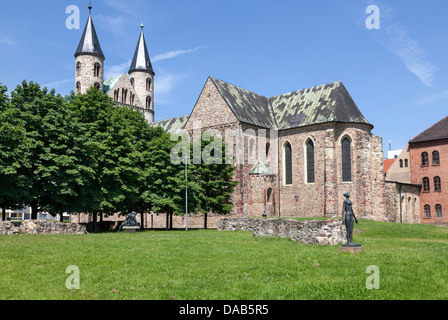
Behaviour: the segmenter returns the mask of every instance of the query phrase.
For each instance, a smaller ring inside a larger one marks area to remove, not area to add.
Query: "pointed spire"
[[[141,31],[140,36],[135,52],[134,57],[129,70],[129,74],[135,71],[144,71],[149,72],[154,74],[147,47],[144,35],[144,30],[143,32],[144,26],[142,21],[141,27]]]
[[[96,32],[91,15],[92,6],[90,1],[89,6],[89,17],[87,22],[80,42],[76,51],[75,56],[76,57],[83,54],[87,54],[99,56],[100,58],[105,59],[104,55],[101,48]]]

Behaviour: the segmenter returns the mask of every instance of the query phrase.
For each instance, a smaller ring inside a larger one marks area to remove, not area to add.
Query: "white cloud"
[[[74,79],[72,78],[68,79],[53,82],[43,85],[43,87],[46,87],[51,90],[51,89],[55,89],[62,85],[67,83],[72,82],[74,83]]]
[[[15,40],[14,40],[9,37],[4,37],[0,38],[0,43],[3,44],[10,45],[14,45],[16,44]]]
[[[183,55],[189,53],[195,52],[205,47],[202,47],[204,46],[200,47],[196,47],[191,49],[181,50],[175,50],[160,54],[155,56],[152,60],[154,62],[156,62],[169,59],[174,58],[178,56]]]
[[[432,87],[436,79],[435,74],[437,67],[427,59],[427,52],[421,46],[419,42],[411,37],[407,28],[402,24],[394,20],[395,9],[387,4],[376,0],[367,0],[356,2],[345,0],[337,0],[340,6],[353,20],[358,26],[366,30],[367,34],[380,44],[390,51],[402,61],[408,71],[416,75],[425,86]],[[369,16],[365,13],[365,9],[370,5],[377,5],[380,10],[380,16],[381,26],[379,30],[367,30],[365,22]]]
[[[132,61],[130,60],[127,61],[121,64],[112,66],[105,69],[104,79],[106,80],[114,77],[128,71],[130,67]]]
[[[160,72],[160,73],[154,85],[155,87],[155,93],[158,94],[165,95],[171,92],[178,83],[180,81],[188,77],[190,75],[188,74],[175,74],[164,72]]]

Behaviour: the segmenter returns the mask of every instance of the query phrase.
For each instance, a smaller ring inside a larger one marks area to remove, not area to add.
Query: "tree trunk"
[[[93,220],[92,227],[94,233],[98,232],[97,216],[97,212],[94,212],[92,215]]]
[[[170,214],[166,213],[166,230],[169,230],[169,215]]]
[[[170,230],[174,229],[173,228],[173,213],[171,213],[170,216]]]
[[[207,213],[205,213],[204,216],[204,229],[207,229]]]
[[[31,216],[31,220],[37,220],[38,214],[38,204],[36,203],[32,203],[31,206],[32,211]]]
[[[6,219],[6,208],[3,204],[2,209],[2,221],[5,221]]]
[[[141,226],[140,227],[142,231],[144,228],[144,212],[142,212],[144,211],[140,212],[141,216]]]

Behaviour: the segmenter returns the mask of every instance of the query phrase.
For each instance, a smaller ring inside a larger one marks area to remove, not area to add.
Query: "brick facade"
[[[448,223],[448,189],[447,185],[448,179],[448,139],[442,139],[444,140],[426,141],[414,143],[410,143],[411,173],[412,183],[423,185],[423,178],[429,178],[429,192],[422,187],[420,197],[420,222],[425,224],[434,223]],[[434,178],[439,177],[441,182],[441,191],[435,190],[435,183]],[[439,164],[433,164],[433,151],[439,152]],[[436,205],[440,205],[442,210],[442,217],[436,217]],[[422,164],[422,154],[426,152],[428,155],[428,164]],[[428,205],[430,209],[430,217],[425,217],[425,205]]]

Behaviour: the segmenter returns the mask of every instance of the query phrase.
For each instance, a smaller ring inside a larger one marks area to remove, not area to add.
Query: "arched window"
[[[436,213],[436,217],[441,218],[443,216],[442,213],[442,206],[439,204],[438,203],[435,207]]]
[[[405,167],[404,166],[403,160],[400,159],[399,161],[400,167],[401,168]]]
[[[424,183],[422,183],[423,185],[423,192],[430,192],[430,182],[429,178],[425,177],[422,182]]]
[[[267,190],[266,199],[266,203],[270,204],[271,202],[272,204],[272,190],[273,192],[272,188],[270,188]]]
[[[119,88],[118,90],[114,90],[114,101],[117,102],[118,102],[119,98]]]
[[[269,158],[270,146],[270,145],[269,141],[266,145],[266,158]]]
[[[147,78],[146,81],[146,89],[147,91],[151,91],[151,88],[152,82],[150,78]]]
[[[291,143],[287,142],[284,147],[284,172],[285,184],[287,185],[291,185],[293,184],[292,171],[292,150]]]
[[[100,90],[100,85],[97,81],[94,85],[94,87],[98,90]]]
[[[135,79],[133,78],[130,79],[131,84],[133,87],[134,89],[135,85]]]
[[[428,154],[427,152],[423,152],[422,155],[422,166],[428,166],[429,164],[429,159]]]
[[[135,97],[135,95],[131,93],[130,96],[130,104],[133,105],[134,105]]]
[[[127,98],[127,94],[128,90],[127,89],[123,89],[122,92],[122,103],[125,104],[126,104]]]
[[[441,192],[441,178],[437,176],[437,177],[434,178],[434,191],[437,192]]]
[[[81,84],[82,83],[78,82],[76,84],[76,93],[81,93]]]
[[[152,101],[150,96],[149,95],[146,99],[146,108],[149,109],[151,108],[151,103]]]
[[[408,168],[409,167],[409,163],[408,159],[405,159],[405,167]]]
[[[307,182],[310,183],[314,183],[315,181],[315,172],[314,153],[314,144],[312,140],[309,140],[306,145],[307,171]]]
[[[433,160],[432,164],[435,165],[440,165],[440,156],[438,151],[434,151],[432,154]]]
[[[350,141],[347,137],[342,140],[341,146],[342,156],[342,181],[345,182],[351,182],[352,180],[351,165],[351,143]]]
[[[431,209],[429,205],[425,205],[424,208],[424,218],[431,218]]]
[[[76,69],[77,75],[80,75],[81,67],[81,63],[79,62],[77,62]]]
[[[94,76],[96,77],[100,77],[100,68],[101,68],[99,63],[95,63],[94,68]]]

